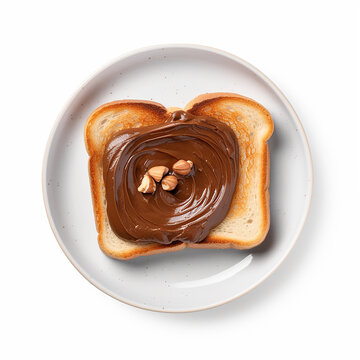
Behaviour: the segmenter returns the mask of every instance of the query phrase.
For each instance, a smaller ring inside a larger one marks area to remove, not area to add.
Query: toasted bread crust
[[[263,106],[250,98],[234,93],[219,92],[217,93],[208,93],[200,95],[192,100],[185,106],[185,110],[193,113],[197,113],[199,109],[220,99],[221,98],[233,98],[252,105],[260,110],[265,115],[268,120],[268,129],[269,129],[267,134],[264,138],[265,141],[269,139],[272,134],[274,129],[274,125],[270,114],[268,110]]]
[[[87,151],[90,156],[95,155],[96,147],[91,136],[90,132],[93,126],[97,119],[105,113],[111,111],[117,112],[121,110],[122,108],[126,110],[130,108],[134,111],[141,115],[147,112],[151,112],[154,118],[158,120],[159,123],[166,120],[168,116],[168,112],[166,108],[162,105],[158,103],[150,101],[128,100],[119,100],[104,104],[99,107],[92,112],[86,122],[84,130],[85,145]],[[154,122],[150,122],[149,125],[153,123]],[[147,125],[146,122],[143,126]]]
[[[153,255],[156,254],[173,252],[184,249],[187,245],[184,243],[175,243],[168,245],[163,245],[155,243],[150,244],[145,247],[135,247],[128,251],[115,251],[108,248],[104,245],[104,243],[101,233],[98,237],[98,242],[101,249],[104,253],[110,257],[121,260],[129,260],[141,256]]]
[[[102,158],[104,146],[108,137],[112,133],[113,127],[105,128],[100,141],[96,142],[92,132],[97,130],[99,119],[107,115],[118,114],[123,110],[127,111],[131,110],[131,114],[136,114],[140,121],[140,126],[162,123],[167,119],[171,112],[179,108],[166,108],[159,103],[148,101],[128,100],[116,101],[105,104],[97,108],[89,117],[85,126],[84,133],[86,148],[89,155],[89,174],[96,227],[98,234],[98,242],[101,249],[106,255],[118,259],[126,260],[141,256],[177,251],[186,247],[195,248],[214,248],[218,249],[225,248],[248,249],[260,244],[266,236],[270,225],[269,192],[269,181],[270,163],[269,150],[266,141],[271,135],[273,131],[273,123],[269,112],[261,105],[250,99],[240,95],[231,93],[212,93],[199,96],[186,105],[185,110],[197,115],[215,115],[206,113],[205,109],[223,101],[231,99],[251,105],[261,111],[268,122],[267,127],[268,131],[263,136],[263,147],[261,151],[262,161],[261,174],[258,173],[261,190],[259,196],[263,221],[256,237],[251,241],[233,240],[230,236],[215,234],[210,234],[202,243],[176,243],[165,245],[155,243],[139,244],[128,242],[130,246],[110,248],[107,243],[107,230],[108,224],[106,208],[103,193],[104,188],[102,172]],[[122,118],[121,122],[122,128],[133,127],[134,123],[133,119]],[[114,123],[118,124],[119,120],[115,119]]]

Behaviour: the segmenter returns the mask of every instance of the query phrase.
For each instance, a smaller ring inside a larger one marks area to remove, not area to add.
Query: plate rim
[[[51,129],[45,148],[42,165],[42,195],[47,217],[52,231],[61,249],[72,265],[77,269],[80,274],[94,286],[104,293],[121,302],[138,308],[155,312],[170,313],[187,313],[205,310],[220,306],[230,302],[250,292],[261,284],[275,272],[291,252],[298,240],[303,229],[310,210],[314,182],[312,158],[308,140],[302,124],[297,114],[289,101],[284,94],[274,82],[253,65],[238,56],[224,50],[209,46],[189,43],[168,43],[142,47],[125,52],[100,67],[79,86],[75,90],[62,107]],[[202,50],[217,54],[235,61],[239,63],[254,73],[272,88],[288,109],[297,125],[305,152],[307,170],[309,174],[307,203],[301,219],[291,241],[290,245],[271,270],[262,277],[256,282],[236,295],[222,301],[194,308],[186,309],[163,309],[140,304],[121,298],[95,281],[76,261],[65,247],[56,229],[50,210],[49,202],[46,184],[46,175],[50,149],[56,132],[66,111],[78,94],[80,89],[84,87],[89,83],[97,76],[111,66],[131,56],[145,52],[170,48],[184,48]]]

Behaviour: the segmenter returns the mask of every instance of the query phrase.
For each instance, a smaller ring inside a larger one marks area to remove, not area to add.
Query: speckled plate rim
[[[258,286],[275,272],[291,251],[295,245],[301,233],[310,210],[313,187],[313,166],[310,148],[308,142],[304,129],[299,118],[291,104],[282,92],[268,77],[255,67],[241,58],[237,56],[222,50],[208,46],[193,44],[173,43],[175,44],[162,44],[144,47],[125,53],[114,60],[103,66],[90,77],[80,86],[77,89],[65,104],[60,112],[50,133],[46,146],[43,159],[42,172],[42,191],[45,208],[49,223],[55,237],[60,247],[68,259],[84,278],[101,291],[117,300],[135,307],[156,312],[175,313],[182,313],[193,312],[210,309],[230,302],[246,294]],[[206,306],[190,309],[183,309],[171,310],[154,308],[133,303],[114,294],[90,277],[82,267],[75,261],[62,242],[61,238],[55,227],[54,221],[51,215],[46,184],[46,173],[50,149],[57,129],[66,111],[72,102],[76,97],[80,88],[84,87],[102,72],[112,65],[128,57],[139,53],[167,48],[179,48],[198,49],[214,53],[230,59],[239,63],[254,73],[266,83],[267,83],[286,106],[293,119],[298,127],[306,159],[307,169],[310,179],[308,185],[307,194],[308,194],[306,207],[295,233],[283,255],[270,271],[256,282],[238,294],[223,301],[210,304]]]

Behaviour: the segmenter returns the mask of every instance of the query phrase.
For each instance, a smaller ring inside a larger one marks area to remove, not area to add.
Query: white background
[[[170,359],[196,358],[207,359],[268,359],[359,358],[360,257],[359,210],[360,157],[359,78],[359,10],[355,1],[203,1],[72,1],[52,2],[35,1],[14,1],[0,4],[0,31],[2,55],[0,55],[1,147],[0,208],[1,214],[0,289],[0,358],[5,359],[123,358]],[[98,69],[125,51],[148,45],[172,42],[197,43],[220,48],[240,56],[260,69],[281,88],[295,108],[307,133],[313,156],[315,177],[313,201],[308,221],[295,248],[275,274],[251,293],[231,303],[212,310],[187,314],[162,314],[137,309],[119,302],[100,292],[81,276],[62,253],[49,227],[42,202],[41,185],[42,156],[49,133],[61,108],[78,86]]]

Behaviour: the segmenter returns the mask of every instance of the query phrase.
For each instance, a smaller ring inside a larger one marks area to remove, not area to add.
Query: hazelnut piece
[[[164,177],[161,183],[163,189],[167,191],[171,191],[174,190],[178,183],[177,177],[173,175],[169,175]]]
[[[190,172],[193,165],[193,162],[189,160],[188,161],[182,160],[178,160],[173,166],[173,168],[174,172],[180,175],[188,175]]]
[[[138,186],[138,191],[144,193],[153,193],[156,189],[156,184],[152,177],[150,175],[146,174],[145,174],[139,187]]]
[[[164,175],[169,172],[169,169],[167,167],[163,166],[156,166],[154,167],[153,167],[148,170],[148,174],[157,182],[160,182]]]

